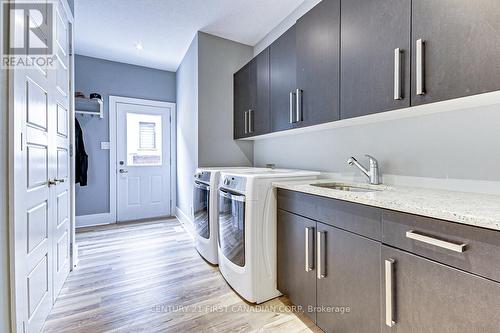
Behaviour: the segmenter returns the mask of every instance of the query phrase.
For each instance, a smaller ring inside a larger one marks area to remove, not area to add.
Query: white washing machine
[[[196,233],[195,238],[195,245],[197,250],[202,257],[210,263],[216,265],[218,264],[218,251],[217,247],[218,231],[218,195],[217,191],[219,180],[220,172],[224,170],[242,171],[249,170],[270,170],[263,168],[239,167],[214,167],[210,168],[198,168],[194,176],[193,203],[194,225]]]
[[[261,171],[225,171],[221,172],[219,184],[219,240],[218,245],[219,269],[226,280],[237,293],[251,303],[261,303],[281,295],[277,288],[277,205],[276,190],[272,186],[272,182],[277,181],[318,179],[319,172],[292,170],[267,170]]]

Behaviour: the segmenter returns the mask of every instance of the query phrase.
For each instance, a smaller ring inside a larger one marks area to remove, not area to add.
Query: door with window
[[[171,118],[173,107],[161,107],[149,105],[146,100],[143,104],[117,103],[117,170],[116,174],[117,180],[117,221],[126,221],[164,217],[171,215]]]

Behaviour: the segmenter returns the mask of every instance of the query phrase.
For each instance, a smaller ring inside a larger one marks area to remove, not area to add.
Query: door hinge
[[[23,151],[23,134],[21,131],[20,136],[20,150]]]
[[[73,155],[73,144],[70,144],[69,147],[70,157],[74,156]]]

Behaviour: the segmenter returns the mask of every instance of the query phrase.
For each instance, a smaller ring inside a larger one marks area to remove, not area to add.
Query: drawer
[[[382,242],[386,244],[436,261],[454,267],[500,282],[500,232],[441,220],[386,210],[384,210],[382,220],[383,235]]]
[[[378,208],[357,204],[339,200],[298,192],[281,189],[278,189],[278,208],[299,215],[364,236],[376,240],[381,240],[382,232],[381,224],[382,210]]]

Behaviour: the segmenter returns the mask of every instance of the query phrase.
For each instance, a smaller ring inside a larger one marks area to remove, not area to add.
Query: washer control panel
[[[219,187],[225,189],[235,192],[244,194],[246,190],[246,178],[244,177],[227,175],[223,175],[220,180]]]
[[[194,179],[197,181],[202,182],[208,184],[210,181],[211,176],[211,172],[209,171],[200,171],[202,172],[198,172],[194,175]]]

